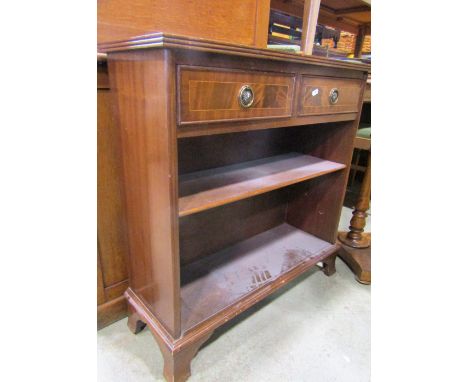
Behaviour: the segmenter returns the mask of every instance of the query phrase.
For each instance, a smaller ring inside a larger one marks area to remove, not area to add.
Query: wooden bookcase
[[[190,374],[190,362],[200,346],[208,339],[215,329],[320,262],[326,275],[333,274],[337,248],[336,235],[368,69],[366,65],[347,63],[166,34],[159,33],[101,46],[101,50],[107,52],[110,77],[121,134],[130,259],[130,285],[125,294],[129,304],[129,326],[135,334],[147,324],[158,343],[165,359],[164,374],[168,381],[184,381]]]

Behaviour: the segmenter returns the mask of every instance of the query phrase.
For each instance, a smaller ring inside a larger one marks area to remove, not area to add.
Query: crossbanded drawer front
[[[315,77],[303,76],[298,103],[298,115],[311,115],[358,112],[362,80]]]
[[[179,70],[179,125],[187,124],[250,119],[287,117],[291,116],[295,77],[291,75],[259,72],[232,71],[209,69],[196,69],[182,66]]]

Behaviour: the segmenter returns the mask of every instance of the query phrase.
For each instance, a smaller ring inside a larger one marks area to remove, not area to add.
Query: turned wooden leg
[[[353,212],[353,216],[350,222],[349,232],[345,233],[340,233],[338,236],[339,240],[348,246],[355,248],[366,248],[370,246],[370,236],[366,235],[363,235],[367,215],[366,211],[369,209],[370,203],[371,168],[371,155],[369,150],[368,164],[365,173],[359,196],[356,206]]]
[[[322,261],[323,265],[322,271],[326,276],[330,276],[334,274],[336,271],[335,263],[336,257],[336,255],[331,255],[324,260]]]
[[[164,360],[164,376],[167,382],[184,382],[191,376],[191,362],[194,357],[204,342],[206,342],[213,332],[211,332],[195,342],[172,351],[168,346],[155,336],[161,350]]]
[[[356,276],[357,281],[364,284],[371,284],[371,233],[363,233],[367,214],[366,212],[369,207],[370,202],[370,187],[371,159],[369,150],[369,161],[361,188],[358,202],[354,211],[350,224],[350,232],[340,232],[338,237],[342,244],[338,254],[341,258],[352,270]]]
[[[128,307],[128,318],[127,325],[129,329],[130,329],[132,333],[137,334],[143,330],[145,328],[146,324],[141,319],[141,318],[133,307],[129,304]]]

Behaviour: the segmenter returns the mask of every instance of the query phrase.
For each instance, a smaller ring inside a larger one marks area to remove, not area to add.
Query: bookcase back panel
[[[286,222],[291,225],[330,243],[336,242],[336,231],[338,226],[341,210],[342,190],[343,186],[346,182],[348,173],[345,169],[301,184],[294,188],[289,200],[287,211]]]
[[[237,202],[184,217],[179,219],[180,246],[180,263],[184,265],[200,258],[218,251],[281,224],[285,221],[288,189],[281,189]]]
[[[237,133],[222,134],[178,139],[179,174],[181,174],[229,165],[272,156],[287,152],[288,148],[286,143],[287,129],[268,129],[262,130]]]

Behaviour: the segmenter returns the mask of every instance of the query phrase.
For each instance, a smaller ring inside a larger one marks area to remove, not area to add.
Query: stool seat
[[[371,139],[371,128],[370,126],[368,127],[359,128],[357,132],[357,137],[369,139]]]

